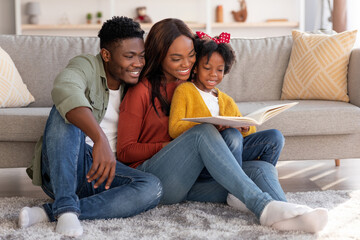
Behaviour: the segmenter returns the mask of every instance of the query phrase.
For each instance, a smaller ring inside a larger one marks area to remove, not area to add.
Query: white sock
[[[303,205],[294,204],[286,202],[278,201],[272,201],[267,205],[266,205],[260,217],[260,221],[261,225],[268,226],[272,226],[274,223],[286,220],[287,219],[293,218],[297,216],[302,215],[305,213],[312,211],[313,209],[307,206]]]
[[[23,208],[22,208],[19,215],[18,224],[20,228],[26,228],[32,225],[40,222],[49,221],[48,217],[44,209],[40,207],[36,207],[28,208],[30,207],[25,207]]]
[[[315,233],[321,231],[326,225],[328,221],[328,213],[327,209],[322,208],[318,208],[306,213],[302,215],[282,221],[276,223],[271,226],[276,229],[285,231],[294,230],[298,230],[307,232],[311,233]]]
[[[72,237],[77,237],[82,235],[83,233],[83,229],[78,218],[76,214],[72,212],[68,212],[60,215],[56,227],[56,232],[57,232],[64,235]]]
[[[227,200],[227,204],[232,207],[242,212],[247,213],[251,213],[251,212],[246,206],[243,202],[230,193],[228,193]]]

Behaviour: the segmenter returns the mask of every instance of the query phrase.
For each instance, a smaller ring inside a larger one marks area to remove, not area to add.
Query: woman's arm
[[[161,150],[163,143],[140,143],[139,140],[143,130],[143,123],[145,120],[147,110],[150,104],[148,89],[140,82],[136,86],[129,89],[124,98],[120,106],[120,111],[119,115],[117,139],[117,159],[122,162],[131,165],[144,161],[150,158],[160,150]]]

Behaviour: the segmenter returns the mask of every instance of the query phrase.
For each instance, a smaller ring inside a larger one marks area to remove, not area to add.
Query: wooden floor
[[[277,164],[277,170],[278,168],[280,182],[285,192],[299,192],[310,191],[333,190],[360,190],[360,159],[341,159],[339,168],[335,166],[335,160],[288,161],[282,161]]]
[[[322,160],[300,161],[282,161],[278,163],[277,168],[278,169],[280,182],[285,192],[292,192],[315,191],[332,189],[333,190],[360,190],[360,159],[343,159],[340,167],[335,167],[334,160]],[[16,169],[0,169],[0,197],[22,196],[29,197],[46,197],[41,188],[32,185],[23,168],[18,168]]]

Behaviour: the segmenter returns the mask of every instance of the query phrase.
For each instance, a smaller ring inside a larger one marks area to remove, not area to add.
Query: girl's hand
[[[238,128],[239,131],[243,133],[247,133],[250,129],[250,127],[248,126],[246,127],[242,127]]]
[[[214,125],[217,129],[219,132],[220,132],[230,127],[228,126],[218,125]]]

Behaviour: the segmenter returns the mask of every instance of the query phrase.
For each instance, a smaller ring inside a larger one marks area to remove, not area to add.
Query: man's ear
[[[100,52],[101,55],[104,62],[109,62],[111,55],[111,54],[107,49],[103,48],[102,48]]]

